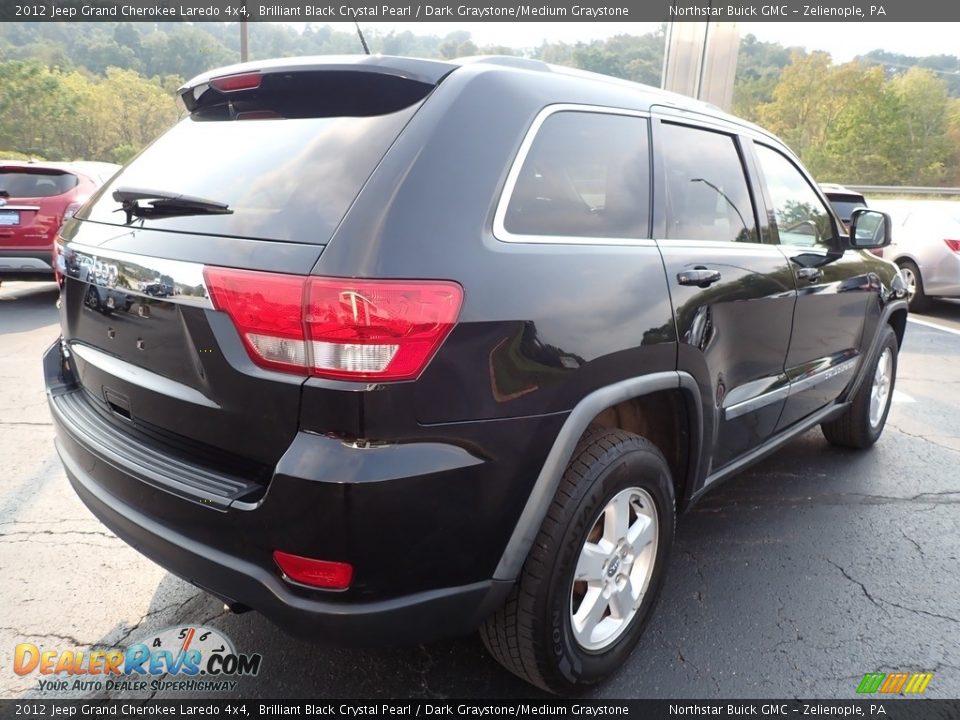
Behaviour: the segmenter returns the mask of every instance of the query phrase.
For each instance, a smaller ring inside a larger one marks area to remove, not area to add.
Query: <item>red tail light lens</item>
[[[274,560],[287,577],[296,582],[320,588],[342,590],[349,588],[353,575],[353,569],[350,564],[346,563],[313,559],[287,553],[278,550],[273,553]]]
[[[73,217],[78,210],[82,207],[82,203],[72,203],[67,206],[64,212],[62,223],[63,221],[64,223]]]
[[[262,367],[340,379],[406,380],[418,377],[457,321],[464,293],[458,284],[445,281],[360,280],[293,276],[270,273],[207,267],[204,274],[214,307],[230,315],[253,361]]]
[[[960,253],[960,240],[956,239],[946,239],[944,240],[950,250],[956,253]]]
[[[229,92],[259,88],[262,80],[262,74],[257,72],[223,76],[211,79],[209,84],[214,88],[222,92]]]

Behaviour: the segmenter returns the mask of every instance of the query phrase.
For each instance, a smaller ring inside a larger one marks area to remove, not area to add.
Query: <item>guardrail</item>
[[[865,194],[890,194],[923,195],[960,196],[960,188],[952,187],[903,186],[848,185],[846,187],[857,192]]]

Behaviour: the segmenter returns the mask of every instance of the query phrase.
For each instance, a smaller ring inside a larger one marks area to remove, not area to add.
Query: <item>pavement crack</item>
[[[960,452],[956,447],[944,444],[933,439],[929,436],[925,436],[917,433],[912,433],[903,429],[892,423],[888,422],[887,424],[897,432],[911,438],[918,439],[943,449],[953,452]]]
[[[39,535],[52,535],[50,536],[65,535],[99,536],[111,539],[116,539],[115,535],[109,532],[103,531],[83,531],[65,530],[61,531],[47,530],[35,530],[33,531],[17,531],[4,533],[0,533],[0,538],[20,536],[32,537]]]
[[[690,551],[685,549],[681,552],[689,557],[693,564],[696,575],[701,585],[705,587],[706,583],[701,564],[697,557]],[[698,589],[697,594],[698,602],[702,602],[702,592]]]
[[[860,587],[863,594],[871,603],[888,615],[890,614],[885,607],[870,593],[864,584],[850,575],[843,567],[827,557],[827,562],[836,567],[847,580]]]
[[[94,643],[84,642],[70,635],[54,633],[27,633],[18,628],[12,627],[0,627],[0,631],[7,631],[15,633],[18,637],[31,638],[50,638],[67,642],[76,647],[92,647]]]
[[[940,614],[917,608],[913,608],[881,597],[872,595],[863,583],[849,575],[845,569],[827,557],[827,561],[841,572],[846,579],[860,587],[864,595],[876,606],[889,616],[890,612],[885,609],[884,605],[892,607],[908,612],[960,624],[960,620],[950,616]]]
[[[131,626],[115,641],[111,643],[98,643],[95,647],[118,647],[143,625],[149,618],[172,610],[177,617],[186,606],[193,600],[203,595],[201,593],[197,593],[182,601],[149,611],[143,615]]]
[[[898,526],[898,528],[903,537],[914,546],[920,556],[922,557],[925,561],[926,557],[921,545],[914,539],[908,535],[906,533],[903,529]]]

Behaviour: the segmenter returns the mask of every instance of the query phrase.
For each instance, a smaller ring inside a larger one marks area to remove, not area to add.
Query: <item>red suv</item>
[[[71,217],[88,198],[119,169],[118,165],[95,162],[49,163],[0,161],[0,280],[37,280],[53,279],[52,257],[53,243],[63,222]]]

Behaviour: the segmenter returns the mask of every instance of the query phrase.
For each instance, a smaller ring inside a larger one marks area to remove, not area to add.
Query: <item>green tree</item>
[[[947,170],[946,163],[951,145],[947,136],[949,101],[946,83],[929,70],[914,67],[890,81],[892,92],[899,101],[900,112],[899,119],[903,134],[898,148],[897,157],[904,175],[912,183],[925,185],[941,183]]]
[[[819,181],[852,182],[857,181],[867,184],[890,184],[897,181],[898,173],[893,150],[898,139],[897,124],[899,101],[895,94],[888,91],[882,68],[868,67],[856,62],[835,66],[827,53],[816,52],[809,55],[795,54],[774,89],[772,101],[757,106],[757,115],[760,123],[778,135],[796,152]]]

